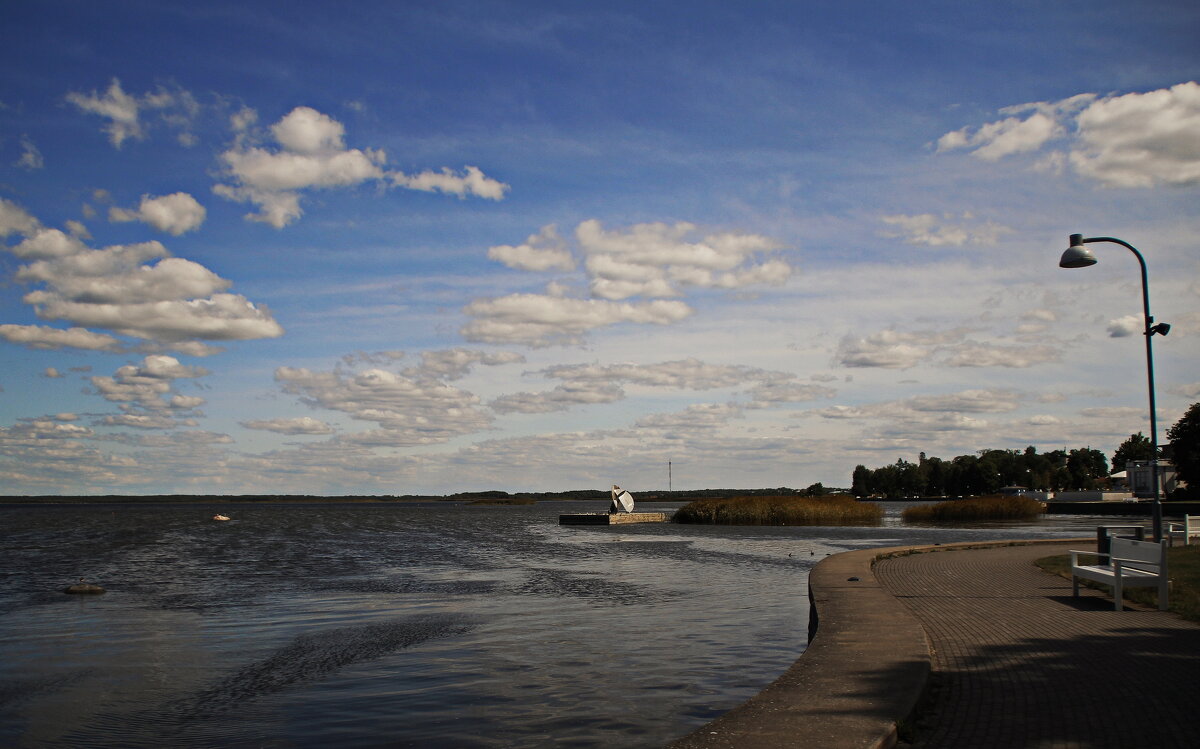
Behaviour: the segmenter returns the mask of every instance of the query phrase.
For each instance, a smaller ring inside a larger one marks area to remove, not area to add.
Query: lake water
[[[827,554],[868,546],[1043,536],[1093,536],[1097,518],[1061,515],[1029,523],[948,529],[905,527],[892,503],[884,526],[873,528],[746,528],[654,524],[593,528],[558,526],[559,513],[605,510],[608,501],[515,506],[332,504],[283,504],[0,506],[0,746],[529,747],[655,747],[685,734],[755,694],[790,666],[807,644],[807,571]],[[103,596],[70,596],[60,590],[83,577],[108,589]],[[642,503],[639,510],[675,509],[678,505]],[[217,511],[233,517],[229,523],[210,520]]]

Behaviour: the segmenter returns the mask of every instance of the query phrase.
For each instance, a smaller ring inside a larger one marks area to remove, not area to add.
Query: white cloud
[[[937,396],[916,396],[904,402],[905,406],[915,411],[970,413],[998,413],[1016,410],[1019,405],[1020,395],[1010,390],[991,390],[973,389],[950,394]]]
[[[188,193],[178,192],[169,195],[158,197],[143,196],[139,207],[135,210],[126,210],[115,206],[110,208],[109,219],[117,222],[142,221],[161,231],[177,236],[196,229],[205,221],[206,209]]]
[[[588,382],[578,383],[573,382],[560,385],[549,391],[537,393],[525,392],[502,396],[490,402],[488,406],[498,413],[546,413],[567,410],[573,406],[610,403],[625,399],[625,393],[617,384]]]
[[[487,352],[458,348],[444,350],[426,351],[421,354],[422,362],[420,366],[405,370],[406,375],[418,377],[431,377],[449,380],[459,379],[469,373],[474,365],[497,366],[525,362],[525,356],[514,352]]]
[[[460,330],[463,337],[471,341],[494,343],[521,343],[536,347],[579,342],[586,333],[597,328],[624,323],[644,323],[664,325],[680,321],[691,315],[692,309],[683,302],[657,300],[639,304],[590,299],[578,299],[532,294],[515,294],[494,299],[480,299],[469,304],[464,311],[473,319]]]
[[[691,358],[650,364],[623,363],[607,365],[593,364],[559,365],[540,371],[546,378],[559,380],[563,383],[548,391],[518,393],[499,397],[487,405],[499,413],[545,413],[566,410],[573,406],[620,401],[627,397],[623,386],[676,390],[708,390],[722,388],[745,388],[752,401],[745,406],[759,408],[771,403],[801,402],[831,396],[836,392],[824,386],[796,382],[795,375],[783,372],[772,372],[748,366],[711,364]]]
[[[296,220],[304,213],[300,205],[300,191],[313,188],[350,187],[371,181],[390,180],[392,184],[422,191],[440,191],[462,196],[471,195],[500,200],[509,186],[487,177],[477,167],[467,167],[464,176],[456,175],[448,169],[409,176],[397,171],[385,172],[386,155],[382,149],[346,149],[344,125],[313,108],[301,106],[294,109],[269,128],[277,149],[250,145],[251,128],[257,116],[252,110],[242,110],[230,121],[237,135],[234,145],[220,155],[227,177],[233,183],[214,185],[213,192],[227,199],[257,205],[260,210],[245,217],[280,229]]]
[[[562,238],[558,235],[555,225],[551,224],[544,227],[536,234],[529,236],[524,244],[516,246],[502,245],[489,248],[488,257],[514,269],[532,271],[543,271],[554,270],[569,271],[575,269],[576,263]]]
[[[36,170],[44,168],[44,159],[40,151],[27,135],[21,135],[20,142],[22,149],[22,154],[13,165],[19,168],[30,170]]]
[[[870,335],[864,338],[845,337],[840,341],[836,357],[841,366],[898,369],[909,369],[929,357],[931,353],[931,348],[925,336],[912,333],[904,333],[893,330],[885,330]]]
[[[1031,113],[1026,117],[1011,117],[988,123],[973,131],[968,127],[945,134],[938,140],[938,153],[970,147],[973,156],[990,162],[1017,153],[1036,151],[1055,138],[1066,141],[1067,153],[1053,152],[1038,162],[1037,168],[1054,173],[1068,164],[1079,174],[1109,187],[1147,188],[1159,185],[1184,186],[1200,184],[1200,84],[1191,81],[1155,91],[1098,97],[1093,94],[1080,94],[1058,102],[1026,104],[1001,110],[1005,114]]]
[[[139,364],[122,366],[111,376],[92,376],[89,380],[95,392],[108,401],[119,404],[123,414],[103,416],[100,423],[106,426],[123,426],[144,429],[168,429],[183,425],[195,425],[193,420],[176,418],[175,412],[191,410],[201,405],[206,401],[198,396],[185,396],[174,392],[174,380],[206,377],[210,372],[202,367],[184,365],[173,357],[165,355],[148,355]]]
[[[1179,186],[1200,184],[1200,83],[1189,82],[1143,94],[1132,93],[1098,100],[1078,115],[1078,141],[1070,156],[1072,166],[1082,175],[1116,187],[1150,187],[1160,184]]]
[[[189,339],[216,340],[240,340],[275,337],[284,332],[265,308],[258,307],[240,295],[224,293],[232,284],[197,263],[173,256],[161,243],[155,241],[90,250],[79,238],[54,229],[45,229],[27,214],[1,204],[0,218],[11,230],[25,232],[26,239],[9,250],[19,257],[34,260],[18,269],[16,277],[18,281],[44,285],[26,294],[23,301],[34,306],[41,319],[67,321],[81,327],[100,327],[120,334],[171,345],[179,351],[205,346]],[[76,333],[71,336],[49,333],[47,328],[9,327],[6,337],[21,338],[28,346],[65,345],[66,340],[79,340],[91,348],[113,349],[109,342]]]
[[[86,112],[96,114],[109,120],[109,124],[103,130],[109,134],[110,142],[119,149],[127,138],[143,138],[144,134],[139,119],[139,104],[136,98],[124,92],[118,79],[114,78],[105,94],[99,94],[94,91],[89,95],[72,92],[66,95],[67,100]]]
[[[54,367],[48,367],[43,371],[42,376],[44,377],[53,379],[62,378],[66,376]]]
[[[949,356],[945,359],[944,364],[951,367],[987,367],[1026,368],[1045,363],[1059,361],[1061,357],[1061,347],[1053,345],[1009,345],[990,343],[967,342],[948,349]]]
[[[17,234],[26,236],[34,234],[41,226],[39,221],[14,202],[0,197],[0,238],[6,238],[13,234]]]
[[[80,327],[74,327],[63,329],[42,326],[7,324],[0,324],[0,336],[9,342],[37,349],[55,350],[65,348],[75,348],[87,350],[118,352],[124,349],[120,340],[112,336],[93,332]]]
[[[470,195],[493,200],[502,200],[510,187],[505,183],[486,176],[478,167],[465,165],[463,175],[455,174],[450,168],[444,167],[438,172],[428,170],[415,175],[406,175],[399,171],[392,172],[388,175],[394,185],[425,192],[440,192],[456,195],[461,198]]]
[[[373,422],[381,427],[373,437],[347,435],[341,439],[348,443],[366,440],[389,446],[438,444],[457,436],[478,432],[489,427],[492,417],[480,408],[477,396],[430,377],[415,377],[376,367],[359,372],[344,371],[316,372],[303,368],[279,367],[274,374],[285,392],[297,396],[306,405],[343,412],[358,420]]]
[[[765,236],[732,232],[711,234],[693,239],[698,229],[694,224],[682,222],[671,225],[660,223],[637,224],[624,231],[606,231],[597,219],[580,222],[575,233],[590,279],[592,296],[610,300],[620,300],[635,296],[652,297],[678,296],[684,286],[734,288],[760,284],[780,285],[790,277],[792,270],[787,263],[777,258],[763,259],[761,254],[781,249],[781,245]]]
[[[305,416],[296,418],[282,418],[267,420],[255,420],[239,422],[243,427],[255,430],[262,430],[289,435],[325,435],[334,433],[334,428],[325,422]]]
[[[724,425],[730,420],[743,416],[743,409],[734,404],[693,404],[681,412],[649,415],[638,420],[635,425],[639,429],[683,430],[706,429],[715,429]]]
[[[1120,337],[1126,337],[1142,333],[1144,329],[1144,321],[1142,316],[1137,314],[1132,314],[1111,320],[1108,324],[1107,329],[1108,335],[1115,338]]]
[[[1062,351],[1057,346],[1037,344],[1022,345],[964,340],[967,332],[961,329],[907,333],[890,329],[862,337],[845,336],[840,342],[835,358],[842,366],[872,368],[907,369],[923,362],[946,367],[985,367],[1026,368],[1039,364],[1059,360]]]
[[[881,216],[882,221],[899,229],[895,232],[883,232],[882,236],[902,239],[908,244],[936,247],[947,246],[961,247],[968,244],[985,245],[994,245],[1001,235],[1013,232],[1013,230],[990,221],[982,222],[975,221],[972,214],[965,212],[960,217],[947,213],[939,217],[932,214]]]
[[[657,223],[636,224],[625,230],[606,231],[597,219],[582,221],[574,231],[578,255],[582,256],[591,299],[570,298],[564,285],[556,282],[548,285],[546,294],[515,294],[499,298],[475,300],[463,310],[472,320],[460,331],[469,341],[519,343],[537,346],[578,343],[589,330],[625,322],[671,324],[690,316],[692,308],[682,301],[666,301],[659,298],[681,296],[686,287],[737,289],[757,285],[780,285],[790,277],[792,270],[787,262],[763,254],[781,248],[775,241],[759,235],[731,232],[696,237],[698,227],[683,222],[672,225]],[[550,224],[518,246],[499,245],[489,249],[489,257],[511,267],[526,270],[569,270],[575,267],[574,254]],[[647,303],[624,302],[634,296],[653,299]]]
[[[199,105],[190,93],[182,89],[168,90],[162,87],[138,97],[126,93],[122,88],[119,79],[113,78],[108,89],[102,94],[93,90],[89,95],[71,91],[65,98],[84,112],[101,116],[109,121],[103,129],[113,146],[119,149],[127,139],[144,139],[147,128],[140,118],[141,110],[162,110],[162,121],[180,130],[179,141],[185,145],[195,144],[196,139],[188,130],[199,109]]]

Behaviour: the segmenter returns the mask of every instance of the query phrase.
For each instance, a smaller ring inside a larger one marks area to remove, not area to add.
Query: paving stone
[[[920,621],[928,636],[932,658],[930,687],[915,727],[913,749],[1014,747],[1065,748],[1200,747],[1200,731],[1192,713],[1200,696],[1200,626],[1159,610],[1113,610],[1112,599],[1099,590],[1081,590],[1080,598],[1072,598],[1070,581],[1041,571],[1032,561],[1081,546],[1074,544],[1021,546],[915,554],[879,560],[873,568],[878,581]]]

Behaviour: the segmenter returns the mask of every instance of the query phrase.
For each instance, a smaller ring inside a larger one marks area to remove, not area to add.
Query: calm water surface
[[[1061,515],[1030,523],[951,529],[905,528],[893,503],[884,526],[876,528],[738,528],[657,524],[601,528],[559,527],[558,513],[604,510],[608,503],[576,502],[513,507],[455,505],[139,505],[0,507],[0,746],[199,746],[658,747],[741,703],[782,673],[804,651],[808,619],[807,578],[810,567],[830,553],[861,547],[996,538],[1093,534],[1097,518]],[[67,596],[60,590],[82,577],[109,589],[103,596]],[[209,519],[219,511],[235,519],[223,524]],[[639,509],[673,509],[679,505],[639,504]]]

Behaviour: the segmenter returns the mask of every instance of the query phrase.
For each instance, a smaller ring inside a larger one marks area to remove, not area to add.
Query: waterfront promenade
[[[1200,627],[1169,613],[1143,609],[1114,612],[1111,597],[1084,588],[1079,599],[1072,598],[1070,581],[1041,571],[1032,560],[1074,548],[1093,549],[1094,539],[1068,542],[960,545],[919,549],[870,549],[834,555],[817,565],[810,578],[810,596],[819,617],[818,631],[808,650],[782,677],[753,699],[675,744],[681,747],[885,747],[897,744],[914,747],[1078,749],[1197,746],[1200,734],[1192,712],[1200,692]]]

